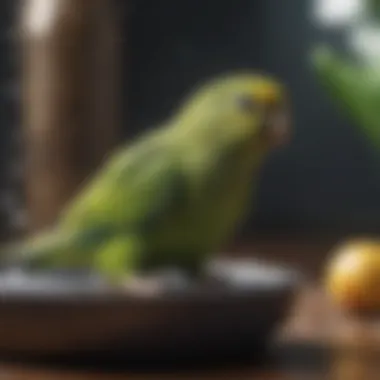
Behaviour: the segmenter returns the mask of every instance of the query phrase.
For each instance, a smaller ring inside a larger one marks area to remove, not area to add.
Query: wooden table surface
[[[215,369],[217,370],[156,373],[134,373],[126,371],[115,373],[108,373],[95,370],[91,371],[77,370],[58,370],[19,364],[17,365],[4,363],[0,364],[0,380],[112,380],[189,379],[199,380],[206,379],[222,379],[237,380],[244,379],[299,380],[380,380],[380,326],[373,322],[355,320],[344,315],[332,305],[317,282],[325,259],[334,241],[314,243],[275,242],[271,241],[258,243],[242,250],[264,256],[273,260],[287,263],[298,267],[308,274],[312,280],[299,294],[288,317],[284,322],[278,333],[278,348],[275,355],[261,365],[255,364]]]

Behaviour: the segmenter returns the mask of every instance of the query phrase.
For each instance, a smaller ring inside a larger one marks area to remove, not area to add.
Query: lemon
[[[334,252],[327,266],[325,282],[326,287],[333,300],[344,308],[361,310],[380,311],[380,240],[364,240],[349,241],[339,246]]]

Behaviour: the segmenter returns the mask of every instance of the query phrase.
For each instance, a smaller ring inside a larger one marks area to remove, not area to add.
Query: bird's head
[[[270,76],[246,72],[219,77],[212,80],[196,90],[185,103],[181,113],[185,124],[208,131],[216,137],[227,133],[232,137],[243,137],[268,148],[281,145],[288,141],[291,131],[289,102],[287,93],[283,85]]]

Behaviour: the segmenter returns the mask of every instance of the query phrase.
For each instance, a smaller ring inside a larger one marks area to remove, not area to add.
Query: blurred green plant
[[[368,10],[369,14],[370,14],[377,18],[380,18],[380,1],[378,0],[367,0],[368,6]]]
[[[352,55],[342,53],[327,44],[315,46],[311,54],[311,60],[312,68],[318,80],[328,96],[339,108],[343,113],[353,121],[355,126],[373,145],[380,152],[380,0],[367,0],[366,16],[361,21],[350,26],[351,39],[354,41]]]

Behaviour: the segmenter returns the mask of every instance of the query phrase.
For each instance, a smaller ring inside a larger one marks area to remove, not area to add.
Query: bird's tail
[[[368,67],[352,61],[338,54],[331,49],[326,47],[319,47],[313,52],[311,61],[313,70],[317,78],[328,95],[335,103],[354,123],[354,127],[370,141],[376,149],[380,150],[380,118],[378,110],[380,103],[380,68]]]
[[[2,267],[17,266],[36,266],[40,267],[49,266],[55,263],[58,265],[65,265],[65,262],[74,264],[75,260],[72,259],[76,257],[81,257],[81,255],[75,255],[73,251],[79,237],[78,234],[53,229],[34,236],[30,237],[19,243],[11,244],[3,248],[0,252],[0,263]]]

